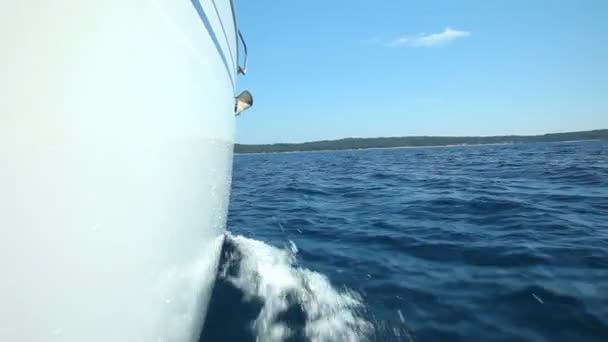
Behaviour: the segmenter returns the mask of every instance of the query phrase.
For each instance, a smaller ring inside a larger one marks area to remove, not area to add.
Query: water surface
[[[243,155],[236,156],[229,222],[222,263],[202,339],[206,341],[366,341],[608,341],[608,141],[589,141],[583,142],[325,152]]]

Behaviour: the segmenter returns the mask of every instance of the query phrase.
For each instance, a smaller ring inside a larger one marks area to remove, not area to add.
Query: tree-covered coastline
[[[476,137],[454,137],[432,136],[392,137],[368,138],[348,138],[336,140],[328,140],[300,143],[254,144],[235,144],[235,153],[257,153],[334,150],[381,148],[410,147],[465,145],[514,143],[549,142],[557,142],[562,141],[585,140],[608,139],[608,129],[597,130],[524,136],[522,135]]]

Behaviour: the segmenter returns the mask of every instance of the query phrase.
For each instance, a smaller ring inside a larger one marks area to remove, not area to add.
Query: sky
[[[608,128],[608,1],[604,0],[349,0],[236,0],[238,22],[249,49],[248,74],[239,78],[238,90],[249,89],[254,97],[254,106],[237,120],[237,143],[299,142],[350,137],[433,135],[463,136],[468,135],[534,134]]]

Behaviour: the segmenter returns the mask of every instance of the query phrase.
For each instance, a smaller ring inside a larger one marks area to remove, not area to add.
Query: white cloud
[[[396,47],[401,46],[424,47],[430,47],[443,45],[452,41],[468,37],[472,34],[467,31],[458,30],[447,27],[442,33],[422,34],[414,36],[408,36],[400,37],[388,43],[388,46]]]

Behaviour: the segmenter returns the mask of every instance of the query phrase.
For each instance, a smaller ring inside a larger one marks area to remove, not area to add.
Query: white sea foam
[[[226,242],[234,247],[223,266],[220,275],[242,291],[248,298],[259,300],[264,303],[253,325],[258,341],[283,341],[296,333],[280,316],[290,308],[297,306],[303,311],[305,318],[304,325],[300,332],[312,341],[366,341],[372,329],[372,325],[360,316],[359,312],[364,308],[359,294],[347,289],[340,290],[333,288],[326,276],[295,265],[297,249],[292,241],[290,248],[280,249],[256,240],[227,233]]]

